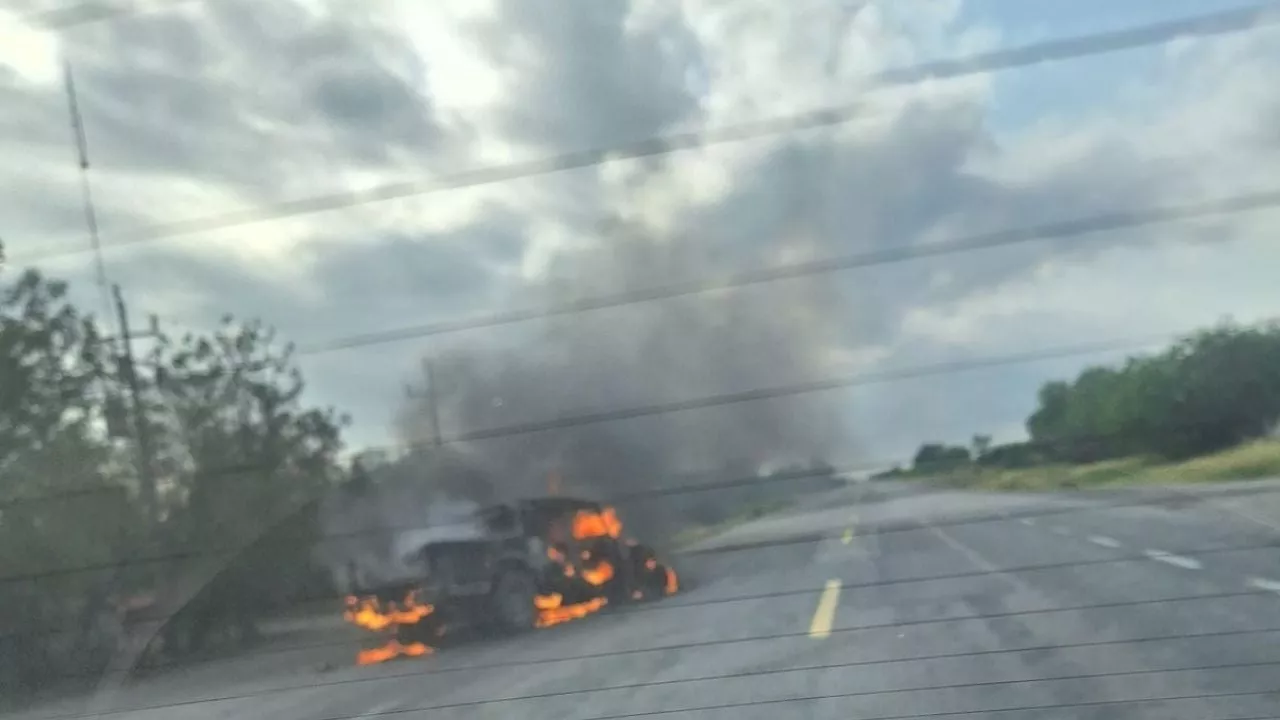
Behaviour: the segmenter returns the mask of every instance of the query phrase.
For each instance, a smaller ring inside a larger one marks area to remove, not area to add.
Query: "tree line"
[[[140,350],[131,363],[120,338],[107,336],[100,322],[70,301],[67,284],[35,271],[0,266],[0,689],[31,688],[61,677],[94,676],[118,650],[132,611],[165,618],[159,637],[145,639],[153,654],[179,657],[253,639],[256,619],[303,595],[314,596],[318,578],[306,560],[315,534],[315,506],[325,490],[347,477],[340,459],[345,418],[332,409],[307,406],[302,397],[305,385],[290,347],[263,323],[226,318],[211,332],[171,335],[162,331],[136,345]]]
[[[1049,463],[1087,463],[1138,455],[1173,461],[1216,452],[1275,433],[1280,416],[1280,324],[1242,325],[1226,322],[1184,337],[1159,353],[1132,356],[1116,366],[1089,366],[1072,380],[1047,382],[1038,390],[1036,407],[1026,421],[1028,441],[992,446],[989,438],[976,437],[969,447],[934,442],[922,444],[913,460],[912,471],[921,474],[947,471],[973,464],[997,467],[1024,467]]]

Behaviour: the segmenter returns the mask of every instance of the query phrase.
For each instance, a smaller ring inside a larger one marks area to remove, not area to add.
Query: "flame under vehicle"
[[[588,500],[550,496],[479,508],[472,515],[472,532],[428,533],[399,546],[403,563],[414,570],[409,576],[359,589],[348,598],[347,619],[371,630],[395,629],[397,638],[362,661],[378,661],[388,656],[424,654],[455,628],[467,627],[500,634],[516,633],[580,618],[608,605],[657,598],[677,591],[676,572],[661,562],[652,548],[625,537],[615,509]]]

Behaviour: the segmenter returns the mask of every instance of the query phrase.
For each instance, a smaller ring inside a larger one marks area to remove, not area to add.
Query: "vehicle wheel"
[[[643,599],[650,600],[660,598],[665,595],[666,576],[666,566],[657,561],[656,554],[651,548],[643,545],[637,545],[632,550],[633,571],[635,580],[636,589],[640,592]]]
[[[667,567],[663,564],[659,563],[652,570],[646,569],[642,585],[645,598],[654,599],[661,598],[666,595]]]
[[[512,568],[504,571],[496,579],[490,598],[490,612],[493,624],[502,632],[513,633],[528,631],[536,626],[537,614],[534,601],[537,590],[536,582],[532,574],[525,570]]]
[[[435,615],[424,618],[416,624],[408,625],[399,625],[396,629],[396,640],[403,644],[415,643],[420,642],[432,647],[439,646],[441,639],[441,626]]]

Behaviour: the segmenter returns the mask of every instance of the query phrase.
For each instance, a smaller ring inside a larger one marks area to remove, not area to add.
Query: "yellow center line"
[[[830,635],[841,587],[841,581],[837,579],[828,580],[820,597],[809,627],[809,637],[816,639],[825,639]]]
[[[859,519],[856,514],[850,517],[849,527],[845,531],[842,537],[842,543],[846,545],[850,544],[854,538],[854,530]]]

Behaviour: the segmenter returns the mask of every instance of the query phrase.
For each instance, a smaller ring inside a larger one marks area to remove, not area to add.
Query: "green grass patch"
[[[1014,491],[1040,491],[1107,487],[1148,484],[1176,484],[1231,481],[1280,476],[1280,440],[1260,440],[1217,453],[1175,463],[1160,462],[1150,458],[1127,458],[1083,465],[1052,465],[1020,469],[991,469],[970,467],[932,479],[936,482],[954,487]]]
[[[743,507],[725,519],[715,523],[697,525],[686,527],[672,536],[672,545],[676,548],[683,548],[736,526],[782,510],[794,504],[791,500],[781,499],[763,501]]]

